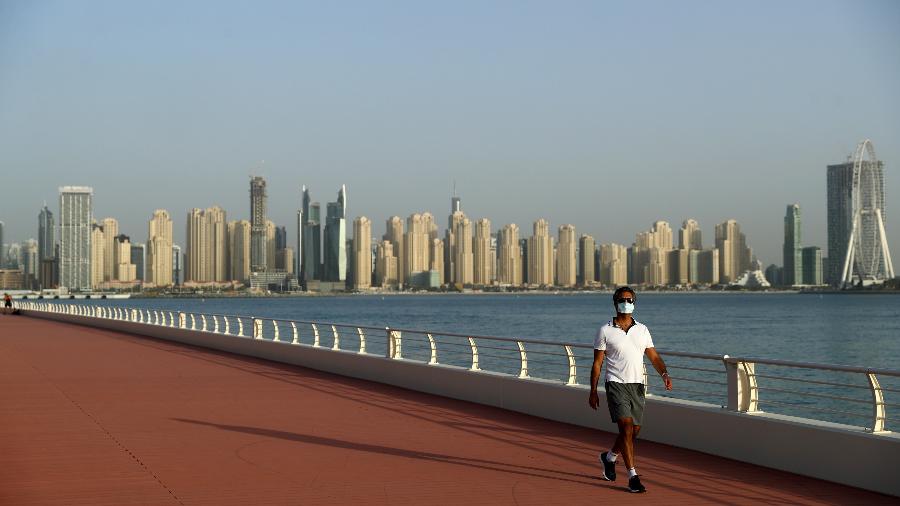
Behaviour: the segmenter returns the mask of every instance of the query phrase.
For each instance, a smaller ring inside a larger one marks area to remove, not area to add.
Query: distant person
[[[663,378],[666,390],[672,390],[672,383],[662,359],[656,351],[648,328],[632,318],[636,299],[634,291],[628,287],[619,287],[612,296],[617,315],[598,330],[594,343],[594,360],[591,372],[591,389],[589,399],[590,408],[597,410],[599,403],[597,387],[602,365],[606,359],[605,389],[609,411],[613,422],[618,425],[619,434],[612,448],[600,454],[599,459],[603,466],[603,479],[614,482],[616,478],[616,460],[621,455],[628,470],[628,491],[635,493],[646,492],[636,471],[634,455],[634,443],[642,427],[645,396],[643,366],[643,355],[647,356],[656,370]]]
[[[11,296],[7,293],[5,293],[4,296],[4,312],[7,312],[7,308],[11,313],[12,309],[12,300]]]

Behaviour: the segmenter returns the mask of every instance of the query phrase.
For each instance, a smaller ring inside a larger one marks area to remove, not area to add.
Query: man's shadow
[[[436,462],[466,467],[497,471],[514,474],[569,482],[585,485],[601,486],[607,488],[616,488],[613,484],[600,481],[597,476],[487,460],[414,450],[410,450],[297,433],[254,427],[213,423],[199,420],[172,418],[174,421],[216,428],[221,430],[237,432],[302,443],[356,451]]]

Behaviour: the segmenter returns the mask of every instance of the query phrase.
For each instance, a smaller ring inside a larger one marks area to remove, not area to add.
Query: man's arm
[[[655,369],[663,378],[666,390],[672,390],[672,383],[667,371],[665,363],[653,347],[648,347],[645,351],[646,356],[648,357]]]
[[[597,387],[603,362],[605,355],[605,350],[598,350],[594,349],[594,359],[591,371],[591,387],[589,399],[589,404],[591,408],[596,410],[599,405],[599,397],[597,391]]]

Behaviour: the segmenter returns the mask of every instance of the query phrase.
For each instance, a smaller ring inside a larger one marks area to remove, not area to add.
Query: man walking
[[[646,355],[663,379],[666,390],[672,390],[672,384],[663,361],[656,351],[648,328],[632,318],[636,299],[634,291],[627,287],[619,287],[612,296],[617,315],[599,329],[594,344],[594,360],[591,373],[591,388],[589,402],[591,408],[596,410],[599,405],[597,387],[602,365],[606,359],[605,389],[609,411],[613,422],[618,425],[619,434],[612,448],[607,452],[601,453],[599,458],[603,466],[603,478],[609,481],[616,481],[615,463],[621,454],[629,474],[628,491],[635,493],[646,492],[635,469],[634,443],[641,429],[645,400],[643,376],[643,356]]]

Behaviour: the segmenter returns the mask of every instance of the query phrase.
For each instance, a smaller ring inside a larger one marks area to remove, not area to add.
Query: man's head
[[[630,287],[622,286],[615,291],[613,295],[613,303],[618,314],[629,314],[633,312],[636,299],[635,292]]]

